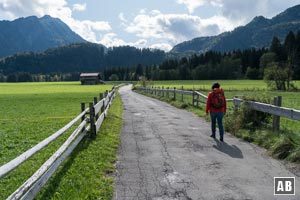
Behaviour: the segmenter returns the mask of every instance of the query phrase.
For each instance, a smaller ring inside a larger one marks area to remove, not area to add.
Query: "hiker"
[[[218,82],[214,82],[212,86],[212,90],[208,95],[206,106],[206,114],[210,113],[211,121],[211,127],[212,133],[210,137],[215,138],[216,138],[216,122],[218,123],[220,139],[223,143],[224,134],[224,130],[222,120],[226,112],[226,99],[224,95],[224,92],[222,88],[220,88],[220,84]]]

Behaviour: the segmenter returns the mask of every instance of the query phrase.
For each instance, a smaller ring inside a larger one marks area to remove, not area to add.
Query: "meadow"
[[[1,166],[22,153],[61,128],[81,112],[81,102],[92,102],[94,97],[105,91],[112,89],[112,84],[83,86],[78,82],[57,82],[53,83],[4,83],[0,84],[0,161]],[[111,119],[109,119],[103,125],[103,130],[110,129],[115,129],[109,133],[103,133],[103,135],[112,134],[106,142],[106,138],[101,137],[79,145],[80,150],[75,154],[80,154],[81,150],[90,151],[89,146],[93,147],[94,143],[104,143],[103,148],[96,148],[93,153],[87,153],[87,157],[77,161],[77,165],[84,165],[80,168],[88,167],[85,171],[89,174],[95,172],[89,172],[89,167],[98,169],[101,161],[103,161],[104,169],[102,166],[101,170],[106,171],[111,171],[113,159],[115,159],[117,146],[119,138],[118,136],[121,126],[121,121],[122,105],[119,97],[117,97],[114,104],[113,108],[116,109],[111,115]],[[49,158],[65,140],[72,131],[68,131],[47,147],[36,155],[31,158],[15,170],[0,180],[0,199],[6,198],[39,168],[39,166]],[[46,194],[47,199],[68,199],[74,190],[78,191],[79,188],[68,186],[63,186],[63,191],[60,187],[61,181],[57,176],[48,185],[45,190],[50,192],[42,192],[41,199],[44,199]],[[100,191],[106,191],[104,196],[110,196],[105,199],[109,199],[112,194],[110,183],[103,189],[96,188],[98,192],[94,192],[90,189],[82,189],[87,191],[83,195],[88,196],[95,193],[99,194]],[[109,152],[109,156],[106,156],[93,165],[88,164],[88,160],[97,160],[99,155]],[[87,179],[84,175],[73,168],[74,174],[68,175],[70,177],[80,176],[80,181]],[[66,168],[72,169],[72,165],[76,165],[67,161],[67,167],[62,167],[62,171],[57,173],[67,173]],[[99,172],[99,176],[94,180],[99,182],[103,175]],[[71,179],[66,179],[67,181],[76,183],[76,181]],[[89,188],[89,185],[82,184],[82,187]],[[76,160],[76,156],[72,156],[71,160]],[[108,125],[114,123],[118,123],[114,126]]]

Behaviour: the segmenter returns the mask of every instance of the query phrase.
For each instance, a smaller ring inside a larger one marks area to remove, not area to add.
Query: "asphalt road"
[[[275,199],[300,199],[300,186],[299,177],[296,178],[296,196],[274,196],[274,177],[295,177],[285,166],[278,161],[269,157],[264,150],[225,133],[225,143],[210,138],[210,124],[189,112],[175,108],[163,102],[132,92],[128,85],[119,90],[124,105],[123,124],[121,135],[121,143],[119,149],[115,183],[114,200],[141,200],[145,199],[158,200],[191,200],[246,199],[268,200]]]

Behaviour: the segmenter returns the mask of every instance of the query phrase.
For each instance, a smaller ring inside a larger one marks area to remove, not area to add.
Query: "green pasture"
[[[243,97],[250,97],[248,98],[254,97],[262,99],[272,99],[276,96],[282,96],[283,102],[282,106],[296,109],[300,110],[300,92],[298,91],[288,92],[290,91],[279,91],[269,90],[266,83],[262,80],[220,80],[216,81],[202,80],[189,80],[185,81],[184,79],[179,81],[152,81],[150,86],[157,87],[172,88],[176,87],[178,89],[182,89],[182,85],[185,90],[196,90],[201,92],[206,95],[211,90],[211,86],[213,82],[219,82],[224,90],[225,92],[226,98],[231,99],[236,96]],[[293,83],[300,89],[300,81],[294,81]]]
[[[207,91],[211,89],[213,82],[219,82],[224,90],[230,91],[240,90],[253,91],[253,90],[257,91],[262,90],[267,90],[267,86],[264,81],[260,80],[254,80],[256,81],[250,80],[218,80],[214,81],[206,80],[178,80],[176,81],[153,81],[149,83],[153,85],[154,86],[161,86],[173,88],[175,87],[180,89],[183,85],[185,89],[192,90],[192,89],[199,90]]]
[[[0,165],[3,165],[23,152],[32,147],[61,128],[65,125],[81,112],[81,102],[92,102],[94,97],[105,91],[111,89],[113,85],[94,85],[84,86],[77,82],[60,82],[50,83],[4,83],[0,84]],[[41,164],[47,160],[58,148],[66,139],[72,130],[64,134],[56,141],[52,143],[46,148],[30,159],[5,177],[0,180],[0,199],[4,199],[16,189],[39,168]]]

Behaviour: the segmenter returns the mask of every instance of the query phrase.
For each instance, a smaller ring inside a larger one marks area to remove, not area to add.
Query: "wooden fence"
[[[95,137],[97,133],[100,128],[115,95],[116,88],[113,87],[112,91],[107,91],[103,94],[99,94],[99,103],[96,96],[93,103],[89,103],[89,107],[85,109],[85,103],[82,103],[81,106],[82,112],[66,125],[62,128],[30,149],[20,155],[6,164],[0,167],[0,178],[4,177],[7,174],[13,170],[34,155],[53,141],[68,130],[78,122],[81,121],[80,125],[76,128],[66,141],[63,144],[37,171],[14,192],[6,199],[12,200],[13,199],[33,199],[54,173],[64,160],[68,157],[83,138],[89,134],[91,137]]]
[[[273,122],[272,127],[274,131],[278,131],[280,127],[280,117],[282,117],[294,120],[300,120],[300,110],[292,109],[294,108],[289,108],[281,107],[282,98],[283,97],[279,96],[278,97],[274,97],[274,105],[251,101],[243,100],[238,98],[234,98],[233,101],[234,105],[237,106],[241,105],[241,103],[248,105],[248,106],[254,110],[260,111],[266,113],[273,115]]]
[[[144,92],[160,96],[169,98],[173,98],[175,100],[179,98],[182,102],[184,98],[184,95],[192,96],[191,102],[193,106],[199,106],[199,103],[206,104],[207,96],[198,91],[192,90],[184,90],[183,85],[180,90],[176,89],[176,87],[172,88],[167,87],[167,88],[161,87],[163,88],[157,87],[134,87],[138,90],[144,91]],[[226,101],[233,101],[233,99],[226,99]]]
[[[294,120],[300,120],[300,110],[292,109],[294,108],[289,108],[281,107],[282,98],[280,96],[274,98],[274,105],[270,104],[266,104],[258,102],[243,100],[236,97],[233,99],[226,99],[226,101],[233,101],[233,104],[236,106],[243,104],[249,105],[252,109],[273,115],[273,130],[279,130],[280,124],[280,117],[282,117]],[[176,99],[176,95],[179,96],[176,94],[182,95],[181,97],[183,100],[183,95],[188,95],[192,96],[192,102],[191,102],[193,106],[199,106],[199,102],[200,103],[206,104],[207,96],[198,91],[184,90],[183,89],[183,85],[179,91],[175,88],[170,89],[168,86],[166,89],[163,86],[162,88],[158,87],[136,87],[137,90],[139,90],[156,95],[165,96],[169,98],[172,97],[175,101]]]

